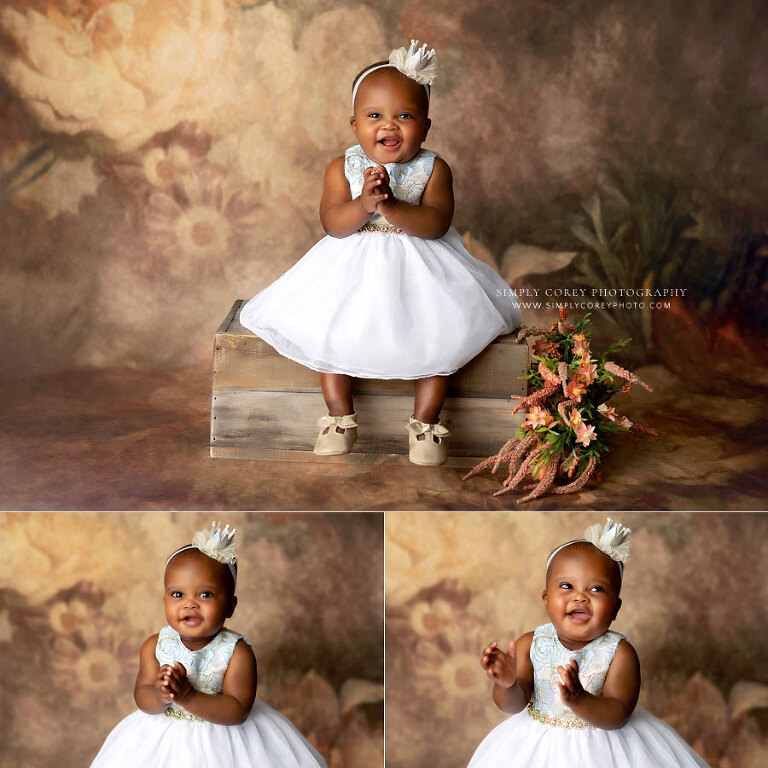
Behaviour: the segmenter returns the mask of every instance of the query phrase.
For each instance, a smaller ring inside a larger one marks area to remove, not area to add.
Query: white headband
[[[630,555],[630,543],[628,539],[631,530],[608,517],[606,524],[602,527],[598,524],[588,527],[585,532],[585,538],[566,542],[555,549],[549,556],[546,563],[546,568],[548,569],[555,555],[565,548],[577,543],[590,543],[613,559],[619,566],[620,579],[623,579],[624,564]]]
[[[195,533],[191,543],[173,552],[166,561],[165,567],[167,568],[169,562],[178,554],[189,549],[196,549],[212,559],[227,565],[235,583],[237,579],[236,558],[236,544],[234,540],[236,529],[229,530],[228,524],[222,530],[221,523],[213,522],[209,531],[204,529]]]
[[[392,50],[388,62],[370,67],[362,72],[355,81],[352,92],[352,100],[353,108],[357,91],[360,84],[368,75],[377,70],[388,67],[393,67],[411,79],[424,86],[429,101],[430,97],[431,85],[437,75],[437,62],[434,48],[427,52],[425,43],[419,48],[417,40],[411,40],[411,44],[408,50],[403,47]]]

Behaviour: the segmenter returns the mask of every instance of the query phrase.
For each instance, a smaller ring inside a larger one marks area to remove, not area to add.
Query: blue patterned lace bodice
[[[390,186],[396,199],[415,205],[420,203],[421,197],[432,173],[436,153],[422,148],[412,159],[404,163],[392,163],[384,164],[390,179]],[[360,195],[363,185],[363,170],[379,165],[367,157],[359,144],[345,151],[345,176],[349,183],[353,199]],[[372,216],[369,223],[375,226],[386,223],[386,219],[378,213]]]
[[[245,637],[225,628],[221,630],[208,645],[197,651],[190,650],[183,644],[177,631],[167,625],[159,632],[155,655],[160,665],[171,664],[175,661],[181,662],[185,667],[189,681],[196,690],[210,694],[221,694],[223,679],[236,644],[240,640],[248,642]]]
[[[579,650],[571,651],[564,647],[559,640],[553,624],[549,623],[536,629],[531,643],[530,656],[534,672],[534,683],[531,707],[541,714],[565,720],[579,720],[567,706],[562,702],[558,685],[560,680],[557,670],[558,665],[566,666],[571,659],[575,659],[579,667],[579,679],[587,692],[597,695],[601,693],[604,681],[610,665],[620,641],[625,639],[623,635],[609,630]]]

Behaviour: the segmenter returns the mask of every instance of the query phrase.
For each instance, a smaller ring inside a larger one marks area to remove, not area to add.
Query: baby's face
[[[164,604],[167,622],[180,634],[183,643],[192,650],[197,650],[208,644],[222,628],[226,619],[233,614],[237,599],[232,593],[232,585],[226,570],[227,566],[217,562],[193,548],[176,555],[167,566],[165,576]]]
[[[428,104],[424,87],[390,67],[371,72],[359,85],[354,106],[354,115],[350,120],[358,141],[367,156],[379,164],[406,162],[416,155],[426,137],[430,124],[427,114]]]
[[[542,595],[546,609],[562,644],[570,650],[577,650],[604,633],[615,618],[620,606],[617,564],[609,557],[590,544],[578,543],[567,547],[555,555],[548,569],[546,589]]]

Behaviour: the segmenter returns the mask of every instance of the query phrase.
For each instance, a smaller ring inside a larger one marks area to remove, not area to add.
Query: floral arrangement
[[[517,341],[522,342],[527,336],[542,336],[532,346],[532,362],[528,369],[529,396],[511,396],[519,401],[512,414],[526,409],[525,419],[514,437],[504,444],[498,453],[480,462],[463,479],[467,479],[489,467],[494,474],[503,462],[509,463],[509,471],[502,488],[493,495],[500,495],[516,489],[530,491],[518,503],[532,500],[549,493],[562,495],[580,490],[595,472],[604,452],[608,451],[607,438],[613,432],[657,433],[618,414],[607,402],[618,393],[630,391],[635,383],[650,391],[654,390],[630,372],[605,358],[627,344],[629,339],[614,343],[602,353],[594,354],[590,348],[589,314],[569,324],[564,307],[560,307],[560,320],[547,328],[524,328],[518,333]],[[554,486],[558,476],[564,476],[568,483]]]

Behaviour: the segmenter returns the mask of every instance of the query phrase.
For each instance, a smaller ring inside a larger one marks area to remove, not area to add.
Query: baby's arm
[[[384,180],[384,175],[379,168],[367,168],[364,172],[363,188],[359,197],[353,200],[344,172],[345,157],[340,156],[329,165],[325,174],[323,192],[319,209],[321,223],[327,234],[336,237],[345,237],[359,230],[369,219],[376,210],[376,206],[387,197]]]
[[[490,678],[494,680],[493,697],[495,703],[502,711],[512,714],[522,711],[530,700],[533,686],[533,670],[529,656],[533,632],[524,635],[516,642],[510,642],[507,653],[500,650],[495,642],[490,644],[483,652],[481,663]]]
[[[158,635],[156,634],[146,640],[141,649],[140,656],[140,665],[134,689],[134,698],[137,705],[142,711],[151,714],[155,714],[164,710],[170,702],[170,692],[164,684],[164,674],[155,656]]]
[[[446,162],[437,156],[434,162],[433,170],[418,206],[397,200],[391,194],[383,201],[378,203],[377,209],[391,224],[400,228],[410,235],[426,239],[436,239],[445,234],[451,225],[454,211],[454,200],[452,186],[452,174]]]
[[[580,718],[601,729],[610,730],[620,728],[628,721],[636,706],[639,694],[641,679],[639,661],[636,651],[626,640],[622,640],[619,644],[610,666],[600,696],[594,695],[584,690],[578,677],[578,664],[572,660],[567,667],[557,667],[562,681],[560,688],[562,701]]]
[[[248,717],[255,699],[257,684],[257,671],[256,660],[251,647],[244,642],[237,642],[223,680],[221,694],[208,694],[195,690],[186,678],[186,671],[181,663],[175,661],[170,679],[171,697],[187,711],[209,722],[225,725],[235,725],[244,722]]]

